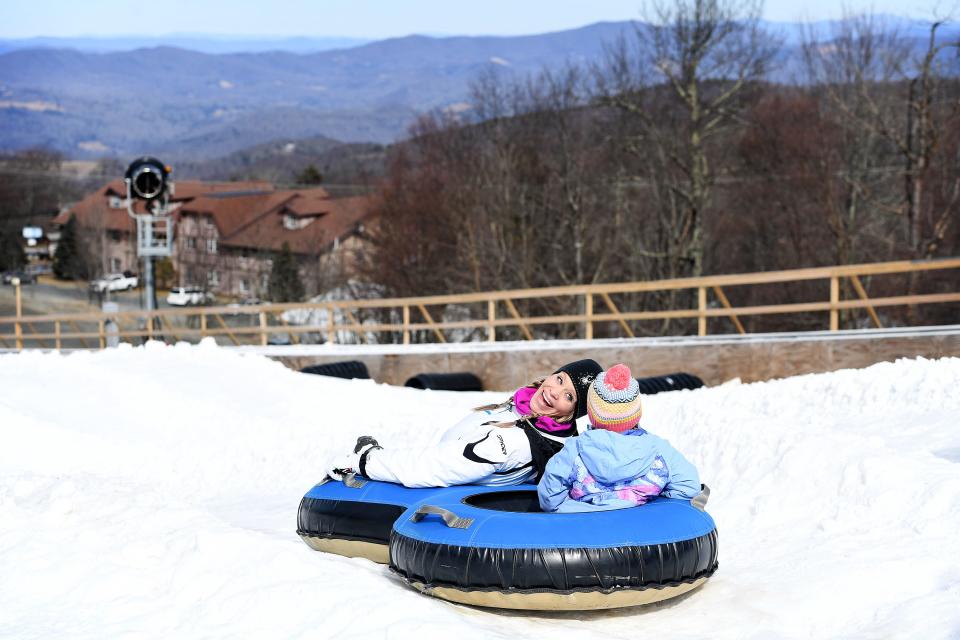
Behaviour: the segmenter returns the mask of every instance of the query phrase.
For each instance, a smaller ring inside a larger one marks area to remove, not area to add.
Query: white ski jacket
[[[492,426],[497,423],[514,421],[521,417],[515,411],[512,404],[506,407],[494,410],[474,411],[444,433],[439,443],[427,447],[394,449],[390,448],[372,450],[366,456],[364,475],[370,479],[398,483],[408,487],[442,487],[454,485],[473,484],[496,486],[515,485],[532,480],[535,474],[530,446],[527,436],[521,428]]]

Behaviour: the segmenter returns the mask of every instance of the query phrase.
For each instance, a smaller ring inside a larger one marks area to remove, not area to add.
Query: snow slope
[[[326,460],[369,432],[386,446],[433,441],[471,406],[504,397],[504,393],[462,394],[423,391],[299,374],[261,356],[203,345],[151,345],[92,353],[0,354],[0,638],[182,638],[209,637],[292,638],[413,638],[453,631],[459,638],[578,638],[960,638],[960,385],[960,359],[908,360],[834,373],[657,395],[646,399],[643,426],[673,441],[694,462],[713,491],[708,509],[719,525],[719,570],[704,588],[671,603],[618,611],[550,614],[487,611],[454,605],[416,594],[378,564],[314,552],[294,534],[299,498],[321,477]]]

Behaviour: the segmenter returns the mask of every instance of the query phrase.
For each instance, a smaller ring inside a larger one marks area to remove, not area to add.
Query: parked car
[[[2,276],[2,280],[3,284],[7,285],[11,284],[13,278],[19,278],[21,284],[35,284],[37,281],[37,274],[22,270],[5,271]]]
[[[167,304],[174,306],[183,306],[207,304],[214,301],[214,296],[210,293],[198,287],[173,287],[166,299]]]
[[[31,263],[26,266],[24,270],[28,273],[37,275],[52,274],[52,265],[48,263]]]
[[[97,293],[121,291],[124,291],[136,288],[139,285],[137,276],[129,272],[122,273],[112,273],[105,276],[90,283],[90,289]]]

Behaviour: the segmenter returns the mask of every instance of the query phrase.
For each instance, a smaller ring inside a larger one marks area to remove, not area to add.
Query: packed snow
[[[719,526],[719,570],[704,587],[671,602],[623,610],[552,614],[487,610],[455,605],[419,594],[378,564],[311,551],[295,533],[298,501],[322,476],[328,458],[345,450],[362,434],[374,434],[385,447],[430,443],[474,405],[502,399],[505,393],[431,392],[301,374],[263,356],[205,344],[159,345],[67,354],[34,352],[0,355],[0,638],[427,638],[452,631],[459,640],[535,638],[960,638],[960,358],[902,360],[870,367],[752,384],[737,383],[646,397],[642,425],[668,439],[694,462],[713,491],[707,508]],[[696,373],[695,363],[678,363],[678,368]]]

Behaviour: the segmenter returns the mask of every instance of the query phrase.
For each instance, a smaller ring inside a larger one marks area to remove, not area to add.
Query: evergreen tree
[[[154,275],[157,288],[169,289],[177,281],[177,276],[176,270],[170,257],[164,257],[154,261]]]
[[[0,227],[0,271],[13,270],[21,267],[26,263],[26,258],[21,241],[14,225],[10,225],[5,228]]]
[[[269,283],[269,294],[272,301],[277,302],[292,302],[302,300],[305,294],[304,287],[299,275],[297,260],[290,249],[289,244],[285,242],[280,253],[274,258]]]
[[[53,261],[53,272],[58,279],[71,279],[81,278],[85,276],[83,263],[80,250],[76,218],[72,215],[62,230]]]
[[[296,175],[295,179],[298,184],[313,185],[318,185],[322,183],[324,179],[322,174],[314,164],[309,164],[303,171]]]

